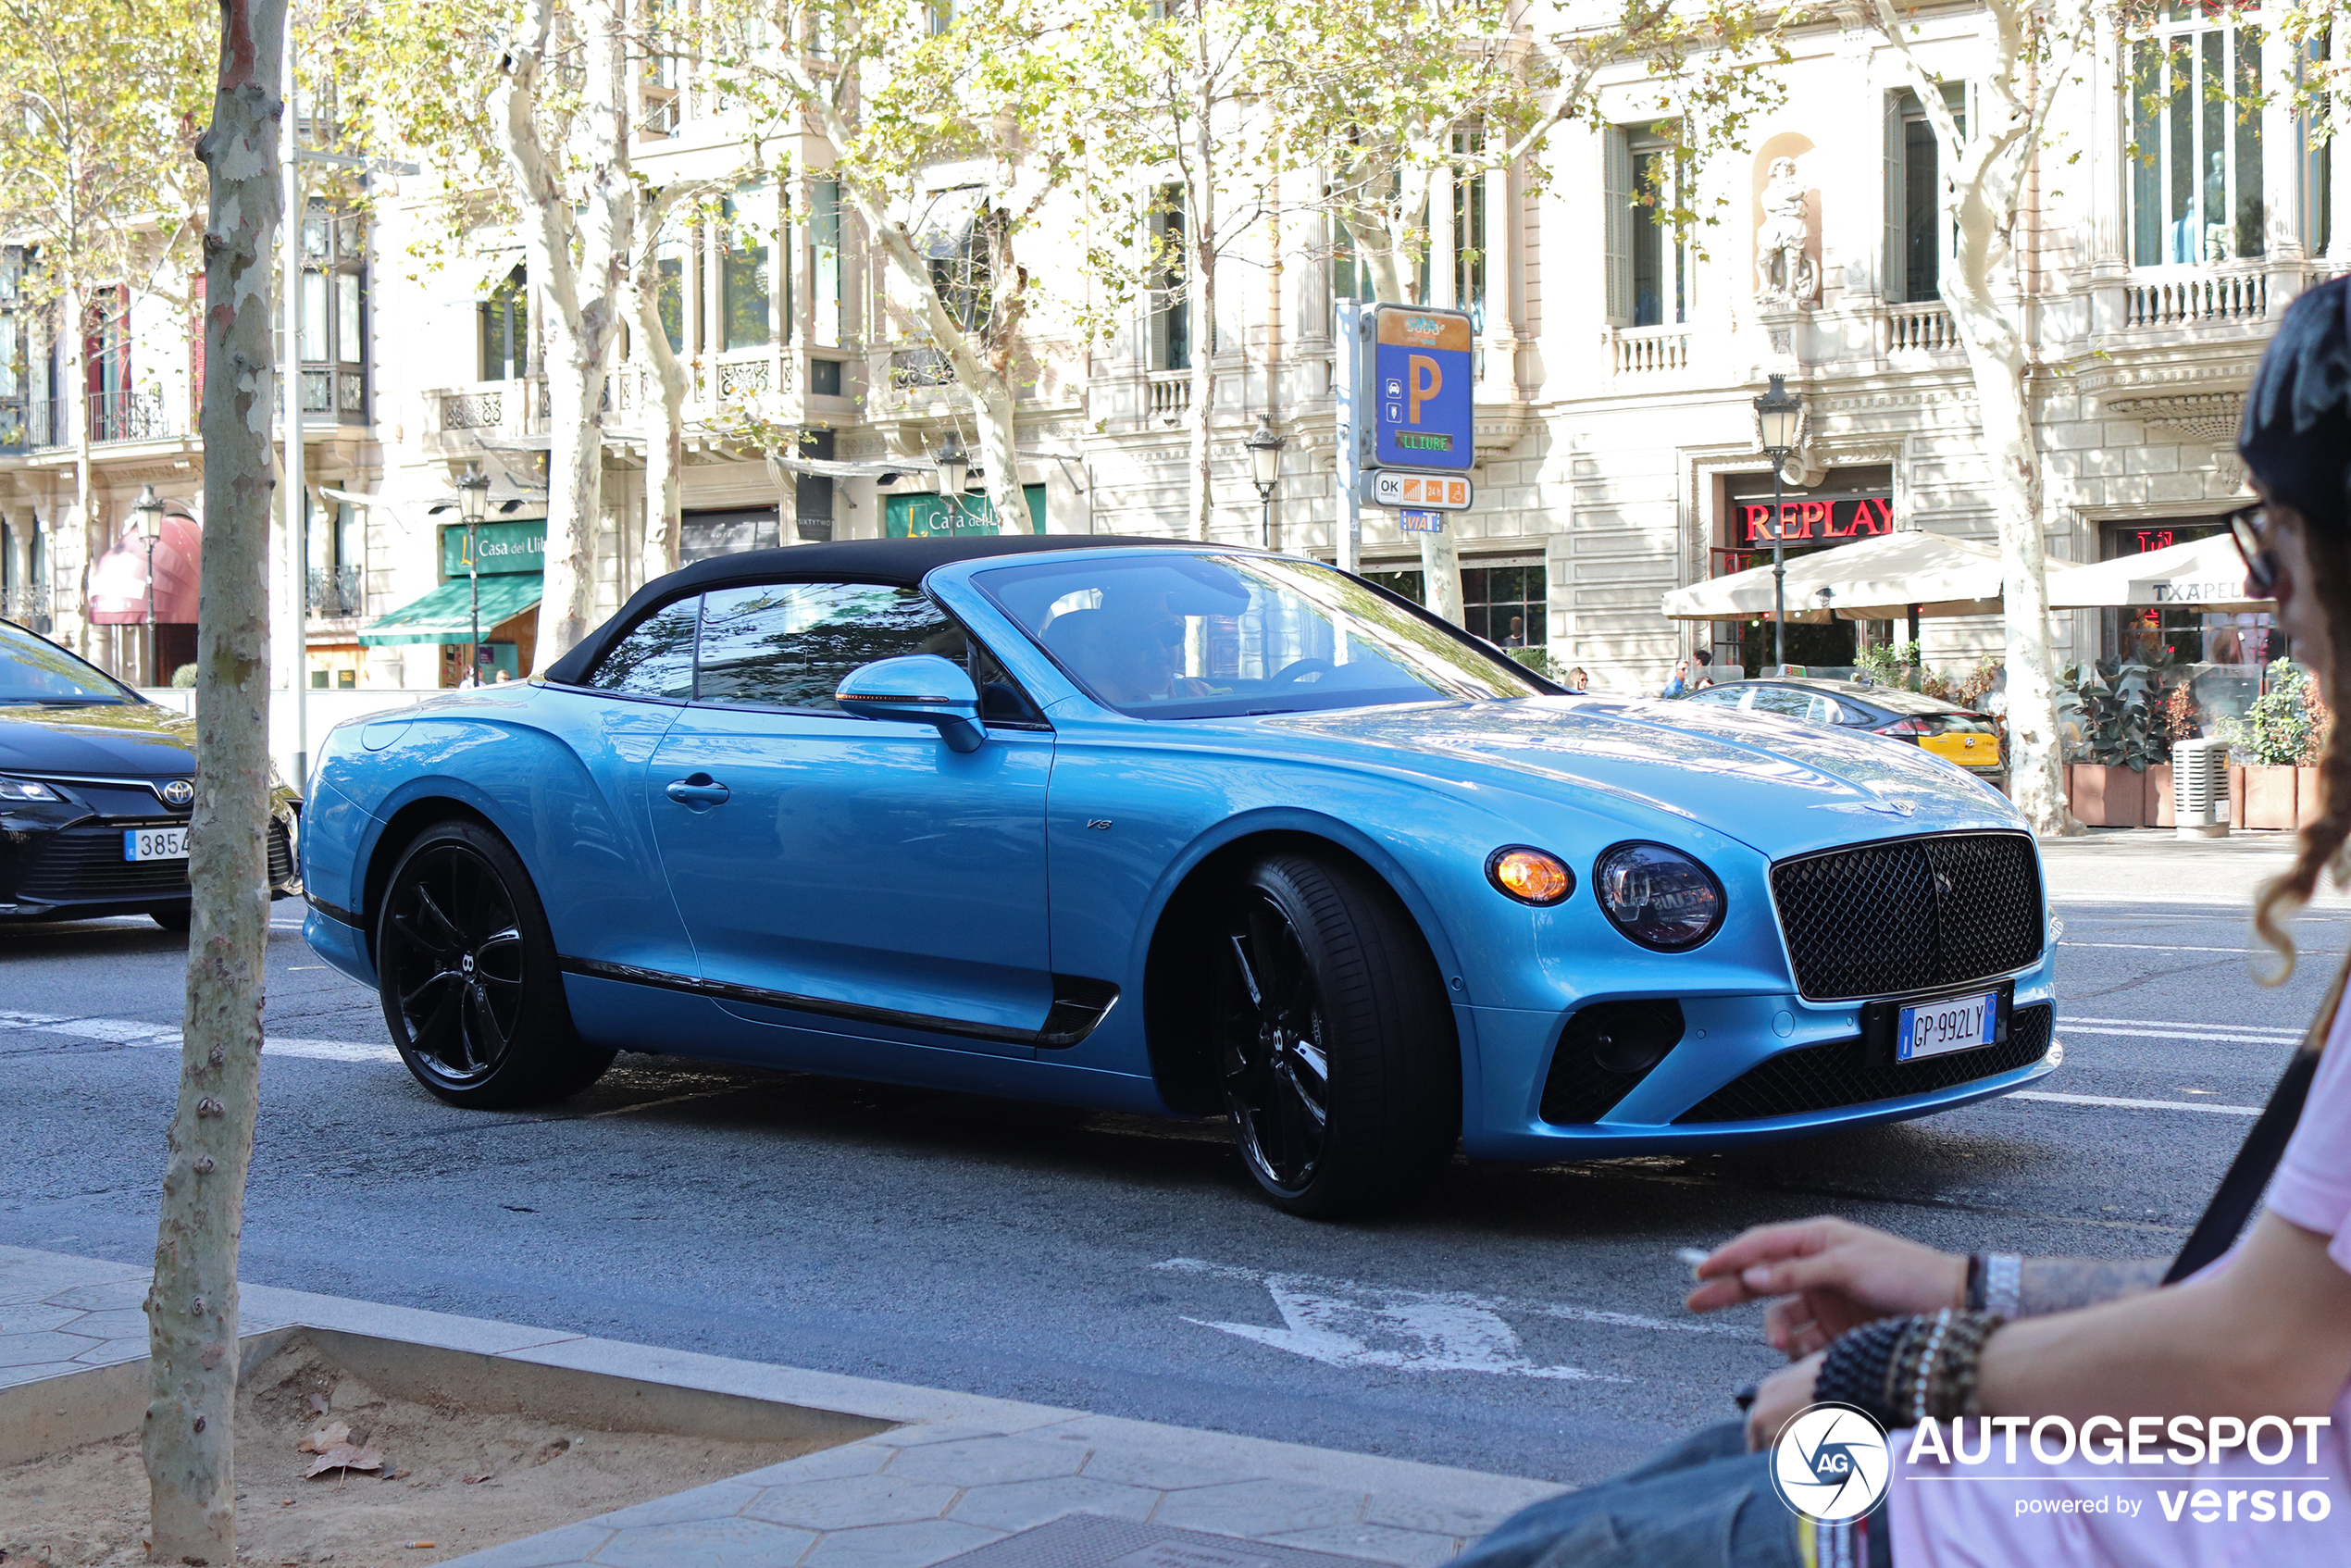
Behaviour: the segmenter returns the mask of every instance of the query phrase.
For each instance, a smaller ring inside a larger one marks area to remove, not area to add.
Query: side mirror
[[[987,737],[978,720],[979,694],[964,668],[941,656],[924,654],[882,659],[851,671],[839,687],[835,697],[843,710],[862,718],[927,723],[936,727],[946,744],[956,753],[976,752]]]

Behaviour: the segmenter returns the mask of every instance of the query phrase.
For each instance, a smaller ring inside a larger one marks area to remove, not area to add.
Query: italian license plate
[[[187,859],[192,831],[186,825],[168,828],[127,829],[124,833],[124,859],[131,862]]]
[[[1903,1007],[1898,1014],[1895,1058],[1901,1063],[1980,1048],[1996,1041],[2000,994],[1996,991]]]

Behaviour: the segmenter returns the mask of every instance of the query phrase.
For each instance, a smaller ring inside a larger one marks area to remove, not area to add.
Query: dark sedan
[[[184,931],[190,923],[189,822],[194,797],[194,721],[141,695],[59,646],[9,622],[0,621],[0,919],[71,919],[143,913],[168,930]],[[268,831],[268,877],[273,899],[299,893],[293,850],[294,801],[291,791],[279,788]]]

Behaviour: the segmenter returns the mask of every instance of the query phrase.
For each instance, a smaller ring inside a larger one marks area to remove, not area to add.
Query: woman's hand
[[[1835,1218],[1820,1218],[1794,1225],[1754,1227],[1718,1250],[1695,1270],[1700,1283],[1686,1299],[1689,1311],[1706,1312],[1774,1297],[1765,1319],[1766,1342],[1795,1358],[1819,1350],[1850,1327],[1881,1318],[1964,1305],[1967,1260]]]
[[[1788,1419],[1815,1401],[1815,1386],[1823,1353],[1814,1353],[1773,1375],[1760,1385],[1757,1397],[1748,1414],[1747,1441],[1750,1452],[1768,1448]]]

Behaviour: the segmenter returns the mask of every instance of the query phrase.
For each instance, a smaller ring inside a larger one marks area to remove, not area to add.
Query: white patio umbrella
[[[1902,620],[1916,607],[1922,616],[1950,616],[1998,613],[2002,591],[2002,570],[1996,547],[1939,533],[1906,529],[1806,554],[1787,560],[1785,594],[1789,622],[1822,623],[1830,620]],[[1771,618],[1774,599],[1772,566],[1768,564],[1670,591],[1663,596],[1663,614],[1670,618],[1719,621]]]
[[[2049,570],[2049,591],[2052,609],[2108,607],[2163,607],[2228,612],[2268,609],[2273,601],[2245,597],[2245,568],[2230,535],[2225,532],[2196,541],[2096,564]]]

